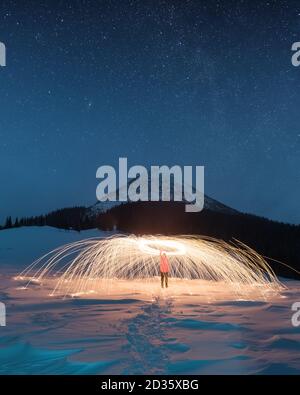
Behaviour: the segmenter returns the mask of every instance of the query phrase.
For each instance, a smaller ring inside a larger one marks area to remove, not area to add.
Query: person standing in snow
[[[165,252],[160,251],[160,265],[161,283],[161,287],[163,288],[165,284],[166,289],[168,286],[168,280],[169,266],[169,262]]]

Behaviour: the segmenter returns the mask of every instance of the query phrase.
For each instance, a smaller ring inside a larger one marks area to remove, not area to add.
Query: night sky
[[[285,222],[300,223],[300,69],[291,65],[291,43],[300,40],[300,1],[218,1],[186,0],[170,1],[150,0],[55,1],[0,1],[0,40],[7,46],[7,66],[0,68],[0,181],[1,189],[0,222],[8,215],[19,216],[45,213],[53,209],[76,205],[90,205],[96,201],[96,169],[102,165],[116,165],[120,156],[128,157],[129,165],[205,165],[205,188],[207,194],[237,209]]]

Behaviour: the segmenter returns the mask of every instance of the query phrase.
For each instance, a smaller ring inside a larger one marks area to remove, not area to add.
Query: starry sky
[[[1,189],[0,222],[8,215],[23,216],[43,213],[66,206],[93,204],[96,200],[96,169],[102,165],[117,165],[119,156],[128,157],[129,165],[205,165],[205,188],[207,194],[239,210],[290,223],[300,223],[300,69],[291,65],[291,47],[293,42],[300,41],[300,2],[292,0],[283,1],[143,0],[82,0],[12,1],[2,0],[0,6],[0,40],[7,46],[7,66],[0,68],[0,181]]]

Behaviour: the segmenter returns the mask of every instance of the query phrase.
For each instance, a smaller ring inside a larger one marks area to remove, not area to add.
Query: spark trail
[[[15,279],[20,280],[28,280],[28,285],[33,282],[42,283],[50,279],[53,283],[53,294],[87,293],[93,290],[104,290],[113,279],[114,282],[125,280],[140,282],[146,286],[152,283],[159,274],[160,249],[168,255],[170,266],[170,277],[176,279],[191,280],[187,282],[192,284],[193,280],[202,280],[229,285],[235,292],[242,294],[248,289],[256,286],[263,291],[280,292],[281,285],[267,262],[256,251],[241,243],[229,244],[217,239],[200,236],[151,236],[118,235],[106,238],[91,238],[62,246],[52,251],[35,261]]]

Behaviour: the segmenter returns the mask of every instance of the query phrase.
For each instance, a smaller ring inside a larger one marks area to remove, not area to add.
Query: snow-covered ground
[[[300,301],[300,283],[295,281],[283,281],[288,288],[279,296],[242,300],[229,295],[222,284],[195,284],[186,286],[171,278],[169,290],[160,290],[159,283],[150,289],[137,282],[131,287],[132,283],[110,283],[107,294],[93,294],[65,299],[49,295],[49,289],[32,284],[30,289],[24,290],[13,278],[36,258],[65,243],[106,234],[98,231],[68,232],[46,227],[33,227],[0,231],[0,302],[6,303],[7,315],[7,327],[0,327],[0,373],[49,374],[131,374],[135,373],[170,374],[206,373],[269,374],[300,374],[300,328],[293,327],[291,322],[293,302]]]

